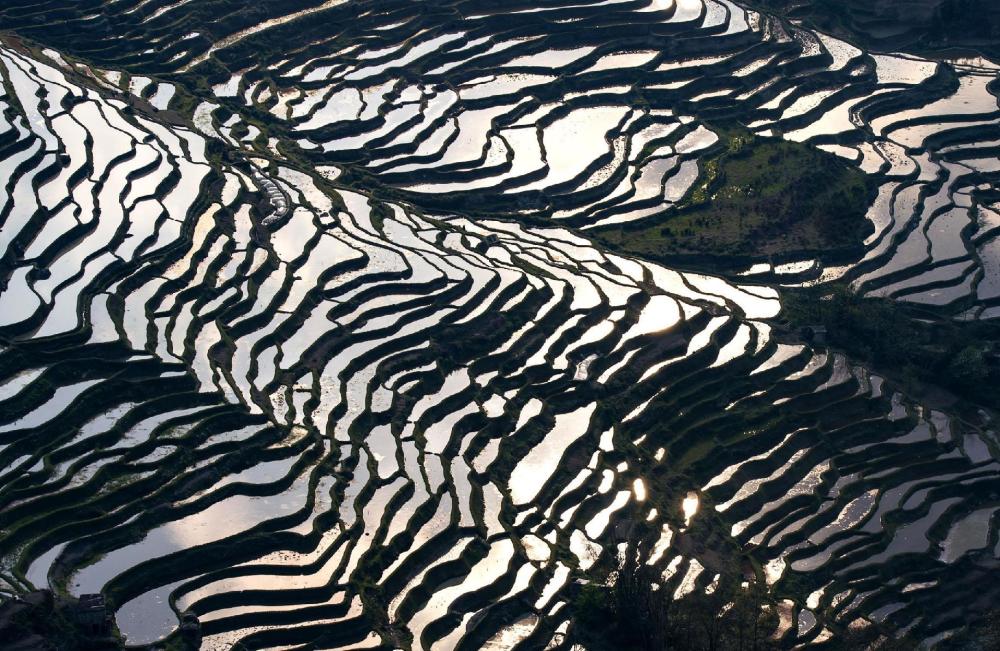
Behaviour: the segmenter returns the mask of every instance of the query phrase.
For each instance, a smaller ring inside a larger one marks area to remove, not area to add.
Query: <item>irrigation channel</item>
[[[742,555],[784,608],[774,636],[786,647],[827,642],[857,618],[893,625],[932,646],[998,600],[1000,453],[995,422],[930,408],[838,352],[772,337],[782,286],[838,282],[961,321],[1000,319],[1000,113],[996,64],[980,58],[933,61],[907,54],[874,53],[726,0],[568,0],[511,5],[474,0],[244,3],[202,0],[4,1],[0,20],[0,74],[0,591],[103,592],[129,645],[148,645],[175,635],[181,611],[200,618],[204,649],[245,648],[569,648],[573,639],[572,595],[579,582],[630,554],[661,570],[661,588],[679,596],[712,586],[719,549]],[[704,157],[720,145],[713,123],[735,119],[755,136],[807,143],[848,161],[878,182],[861,255],[833,266],[811,258],[757,263],[735,276],[685,271],[608,250],[587,235],[591,229],[666,217],[696,186]]]

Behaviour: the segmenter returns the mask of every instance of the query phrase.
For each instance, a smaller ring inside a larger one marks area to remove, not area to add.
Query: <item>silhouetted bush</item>
[[[681,651],[761,651],[777,647],[769,637],[775,629],[776,617],[768,602],[766,590],[757,582],[745,583],[737,572],[726,572],[708,589],[696,589],[679,599],[674,599],[673,590],[661,587],[661,570],[638,561],[634,557],[612,576],[611,587],[589,584],[582,587],[574,603],[575,622],[590,649],[608,648],[659,651],[666,649]]]

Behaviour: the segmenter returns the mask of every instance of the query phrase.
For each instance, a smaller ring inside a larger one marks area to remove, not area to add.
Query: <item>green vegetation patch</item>
[[[698,184],[678,209],[648,220],[593,231],[605,245],[625,252],[659,260],[687,259],[692,262],[719,263],[729,267],[754,259],[809,253],[829,260],[858,252],[871,227],[865,215],[876,188],[874,180],[847,162],[831,154],[800,143],[758,138],[741,129],[722,130],[723,143],[714,157],[703,162]]]
[[[1000,408],[1000,399],[995,388],[1000,385],[1000,352],[995,343],[1000,335],[994,323],[960,322],[912,310],[899,302],[884,298],[864,298],[843,285],[786,292],[783,298],[783,317],[791,326],[802,328],[818,325],[826,328],[828,341],[867,365],[901,383],[911,395],[927,394],[927,387],[944,388],[978,405]]]
[[[914,53],[932,54],[937,51],[964,48],[990,56],[1000,56],[1000,5],[994,0],[928,0],[908,4],[897,0],[814,0],[808,3],[797,0],[754,0],[754,4],[764,11],[803,21],[821,30],[869,49],[874,48],[884,51],[902,50]]]

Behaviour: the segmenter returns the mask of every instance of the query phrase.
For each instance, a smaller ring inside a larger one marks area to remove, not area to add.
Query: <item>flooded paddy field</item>
[[[910,54],[869,52],[827,34],[723,0],[620,0],[529,3],[356,1],[235,3],[201,0],[6,1],[0,16],[0,440],[0,595],[47,588],[64,595],[104,594],[127,646],[179,645],[182,613],[198,618],[202,648],[576,649],[580,585],[606,582],[628,557],[655,570],[657,589],[676,596],[709,591],[728,566],[768,591],[777,623],[768,634],[779,647],[834,645],[854,627],[883,624],[929,646],[946,641],[1000,599],[1000,440],[991,411],[950,409],[922,398],[821,341],[804,342],[781,330],[784,290],[837,283],[862,296],[890,298],[933,319],[990,324],[1000,317],[1000,69],[988,60],[930,60]],[[740,259],[736,272],[643,257],[599,243],[596,233],[664,224],[687,208],[737,131],[741,138],[813,147],[866,176],[865,233],[850,256],[832,262],[813,251]]]

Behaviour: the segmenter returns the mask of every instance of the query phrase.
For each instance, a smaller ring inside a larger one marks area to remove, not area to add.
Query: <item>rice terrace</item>
[[[978,0],[2,0],[0,18],[0,650],[529,650],[1000,649],[1000,2]]]

